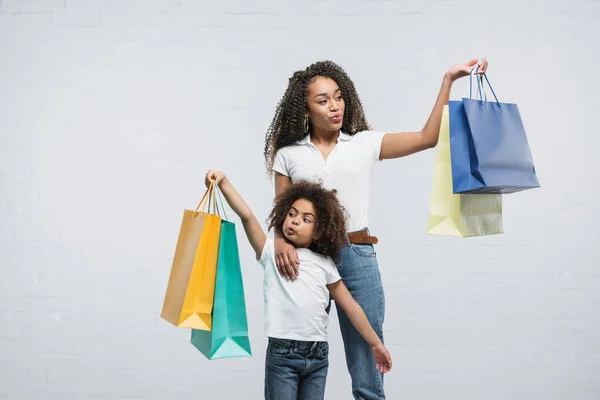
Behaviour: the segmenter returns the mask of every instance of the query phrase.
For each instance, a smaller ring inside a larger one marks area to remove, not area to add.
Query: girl
[[[367,121],[358,95],[352,81],[342,68],[330,61],[318,62],[293,74],[283,97],[277,106],[273,120],[267,131],[264,155],[268,172],[275,175],[275,193],[278,197],[289,185],[301,179],[322,183],[325,188],[336,189],[341,204],[348,212],[346,245],[339,252],[338,269],[351,294],[362,307],[379,337],[383,340],[382,328],[385,308],[383,289],[373,244],[377,244],[377,238],[368,232],[368,215],[370,174],[377,161],[402,157],[433,147],[437,144],[443,107],[448,101],[452,84],[456,79],[468,75],[478,62],[474,59],[467,63],[456,65],[446,72],[433,111],[421,131],[393,134],[372,131]],[[338,304],[338,315],[345,348],[347,366],[352,379],[353,395],[355,399],[384,399],[383,376],[369,366],[374,362],[370,346],[350,323],[349,317]],[[294,247],[281,237],[275,237],[275,258],[280,274],[292,280],[303,274],[303,265]],[[487,68],[487,61],[483,58],[478,73],[483,74]]]
[[[372,369],[385,373],[392,368],[391,357],[360,307],[352,297],[342,281],[332,258],[337,258],[339,245],[344,241],[345,217],[334,191],[327,190],[317,184],[302,182],[291,185],[276,199],[275,205],[269,217],[269,229],[274,228],[278,235],[288,241],[297,251],[298,258],[303,262],[303,275],[294,281],[287,280],[278,274],[275,261],[273,240],[267,238],[255,216],[223,173],[211,170],[205,175],[207,188],[214,179],[229,205],[240,218],[249,241],[260,263],[264,268],[264,306],[265,330],[269,339],[265,367],[265,398],[270,400],[323,399],[328,365],[328,345],[327,341],[328,309],[331,296],[339,307],[344,311],[355,328],[369,345],[373,360]]]

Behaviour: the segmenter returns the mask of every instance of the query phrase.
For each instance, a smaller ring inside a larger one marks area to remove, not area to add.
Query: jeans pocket
[[[362,257],[368,258],[372,258],[376,257],[376,253],[372,244],[352,244],[351,247],[354,252],[358,255]]]
[[[271,341],[268,346],[268,353],[270,356],[281,357],[289,357],[292,353],[293,349],[289,347],[285,346],[274,341]]]
[[[328,343],[326,342],[319,344],[319,351],[317,352],[317,356],[316,358],[320,360],[324,360],[328,358],[329,348]]]

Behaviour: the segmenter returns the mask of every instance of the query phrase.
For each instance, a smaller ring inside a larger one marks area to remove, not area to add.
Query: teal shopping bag
[[[222,219],[221,227],[217,267],[212,323],[212,330],[208,331],[192,329],[191,343],[209,359],[241,357],[251,356],[251,350],[249,338],[243,283],[236,233],[235,224]]]

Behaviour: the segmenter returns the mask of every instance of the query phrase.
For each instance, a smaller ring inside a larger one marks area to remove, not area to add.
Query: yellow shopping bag
[[[219,242],[221,223],[221,217],[210,213],[210,204],[215,211],[214,200],[214,181],[194,211],[185,209],[161,315],[162,318],[179,327],[206,330],[211,330],[212,324],[212,314],[214,296]],[[204,210],[208,204],[208,213]]]
[[[444,106],[436,155],[433,186],[431,195],[430,212],[427,230],[427,234],[465,237],[489,235],[503,233],[502,206],[502,194],[453,194],[451,162],[449,123],[449,110],[447,105]]]

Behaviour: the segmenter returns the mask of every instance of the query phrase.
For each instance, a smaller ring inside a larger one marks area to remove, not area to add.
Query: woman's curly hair
[[[275,203],[267,221],[269,230],[274,227],[276,233],[283,237],[282,226],[294,202],[300,199],[304,199],[312,203],[316,212],[315,231],[317,239],[312,243],[309,249],[317,253],[329,256],[337,262],[339,248],[345,241],[345,225],[346,219],[345,210],[338,201],[335,190],[325,189],[322,185],[305,181],[300,181],[289,186],[275,199]]]
[[[275,115],[266,133],[264,152],[265,163],[268,175],[272,177],[275,156],[278,150],[292,144],[306,136],[304,125],[305,114],[308,110],[306,98],[308,85],[314,81],[316,77],[324,77],[329,78],[336,82],[340,89],[345,103],[345,109],[342,126],[342,131],[351,135],[363,131],[371,129],[365,117],[363,108],[353,82],[341,67],[330,61],[319,61],[309,66],[304,70],[295,72],[291,78],[286,91],[276,108]]]

